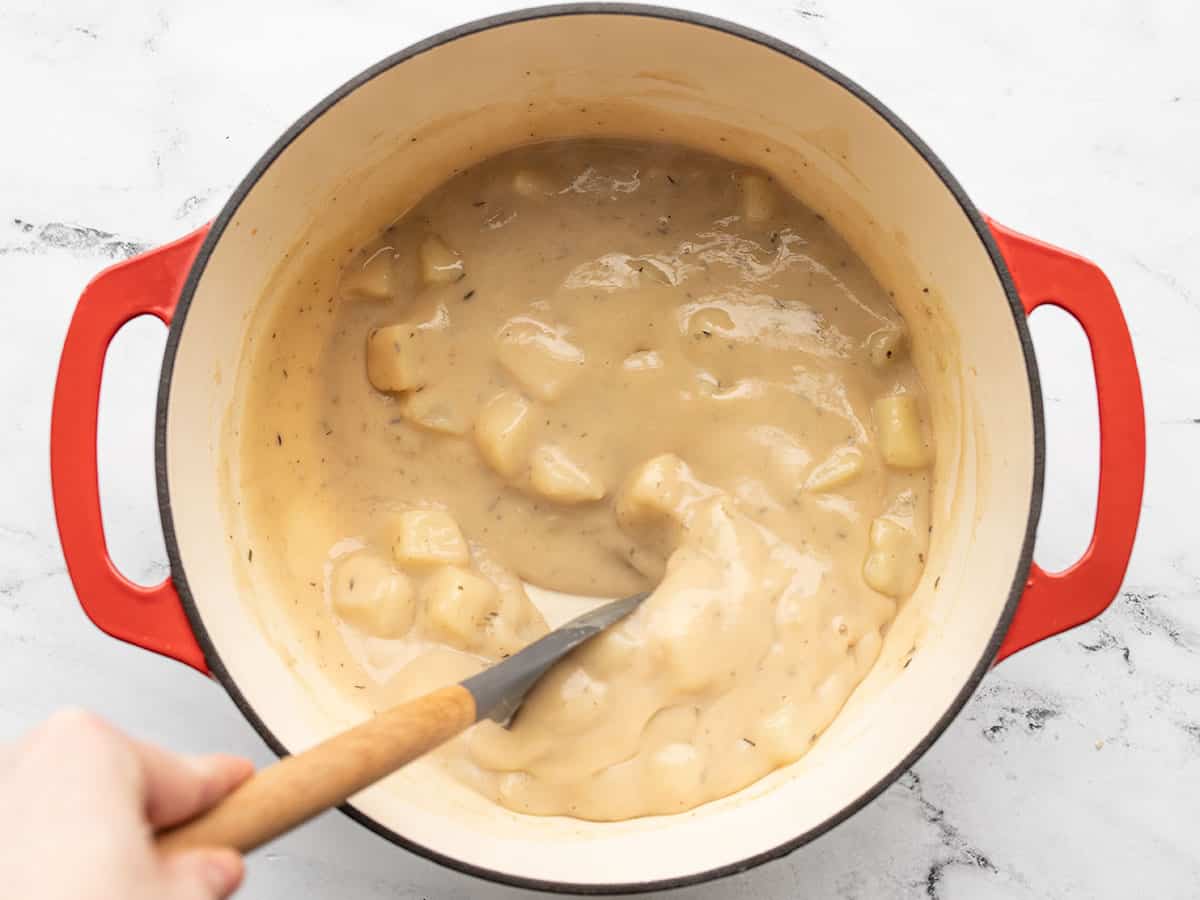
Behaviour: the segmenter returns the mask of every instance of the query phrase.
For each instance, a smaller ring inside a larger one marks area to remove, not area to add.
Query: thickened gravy
[[[441,186],[366,245],[326,259],[296,283],[258,329],[247,361],[245,409],[239,421],[240,503],[252,546],[246,564],[269,567],[308,657],[328,680],[369,711],[471,674],[543,634],[548,625],[530,597],[535,588],[599,598],[655,590],[633,615],[565,660],[536,688],[510,730],[484,721],[440,752],[453,774],[512,810],[607,820],[680,811],[731,793],[806,753],[877,659],[883,633],[921,575],[928,539],[931,447],[922,386],[907,355],[904,324],[879,285],[831,229],[764,174],[676,147],[573,141],[526,147],[478,165]]]

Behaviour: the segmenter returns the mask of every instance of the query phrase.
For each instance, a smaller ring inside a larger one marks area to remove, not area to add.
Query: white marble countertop
[[[978,204],[1001,221],[1099,261],[1122,297],[1141,362],[1149,424],[1149,464],[1143,526],[1123,593],[1100,620],[1002,663],[932,751],[867,810],[792,856],[737,878],[679,893],[679,897],[1175,897],[1200,893],[1200,543],[1194,510],[1200,485],[1200,251],[1200,68],[1194,61],[1200,6],[1171,0],[980,4],[933,0],[885,4],[865,0],[693,1],[690,6],[769,31],[829,61],[881,97],[936,149]],[[269,754],[220,689],[179,665],[108,639],[86,622],[64,571],[50,503],[47,443],[52,383],[65,327],[85,279],[118,257],[177,236],[213,216],[251,163],[294,118],[344,79],[411,41],[506,5],[484,0],[413,4],[340,0],[192,3],[9,0],[0,10],[0,80],[5,96],[0,158],[0,283],[6,320],[0,336],[0,405],[7,425],[0,449],[0,739],[13,736],[64,703],[88,705],[138,734],[184,749],[222,749],[268,761]],[[244,895],[254,898],[514,897],[520,893],[468,879],[390,846],[338,814],[331,813],[254,857]],[[114,554],[131,576],[155,582],[167,571],[154,501],[151,446],[153,401],[164,330],[147,319],[123,332],[104,387],[101,447],[105,507]],[[1084,541],[1095,480],[1095,417],[1086,352],[1077,332],[1049,316],[1036,327],[1047,403],[1050,461],[1038,559],[1048,566],[1070,562]]]

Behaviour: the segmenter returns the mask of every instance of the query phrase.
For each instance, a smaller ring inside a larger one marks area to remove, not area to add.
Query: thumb
[[[143,777],[146,817],[153,828],[163,828],[178,824],[210,808],[248,778],[254,768],[248,760],[220,755],[198,756],[182,756],[153,745],[135,741],[133,745],[140,763]]]
[[[170,855],[164,864],[167,889],[164,896],[170,900],[226,900],[240,884],[244,875],[244,863],[241,855],[232,849],[222,848],[213,848],[188,851]]]

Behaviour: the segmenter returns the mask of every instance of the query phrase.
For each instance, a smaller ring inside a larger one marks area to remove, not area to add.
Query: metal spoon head
[[[512,656],[461,682],[475,700],[477,721],[487,717],[503,724],[508,724],[537,680],[555,663],[572,650],[628,615],[649,596],[648,592],[602,605],[569,621]]]

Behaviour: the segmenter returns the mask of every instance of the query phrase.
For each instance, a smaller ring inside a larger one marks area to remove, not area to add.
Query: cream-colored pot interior
[[[993,644],[1018,576],[1035,491],[1034,424],[1028,368],[1013,311],[989,254],[962,206],[928,161],[881,114],[825,73],[770,46],[710,26],[642,15],[589,13],[510,21],[435,43],[366,80],[306,124],[250,187],[208,258],[182,325],[169,386],[165,457],[181,584],[229,680],[275,740],[295,752],[334,729],[343,718],[330,698],[314,698],[267,640],[244,598],[248,588],[233,557],[241,525],[226,493],[238,465],[228,426],[237,419],[239,367],[247,332],[259,323],[273,283],[334,237],[367,236],[457,169],[525,141],[591,135],[673,140],[762,167],[833,223],[872,267],[910,323],[921,374],[932,396],[938,445],[933,542],[922,584],[888,635],[881,661],[808,756],[734,796],[682,815],[609,824],[520,816],[485,801],[421,763],[355,798],[353,805],[378,825],[431,852],[504,878],[602,886],[686,878],[768,853],[837,818],[892,775],[953,710]]]

